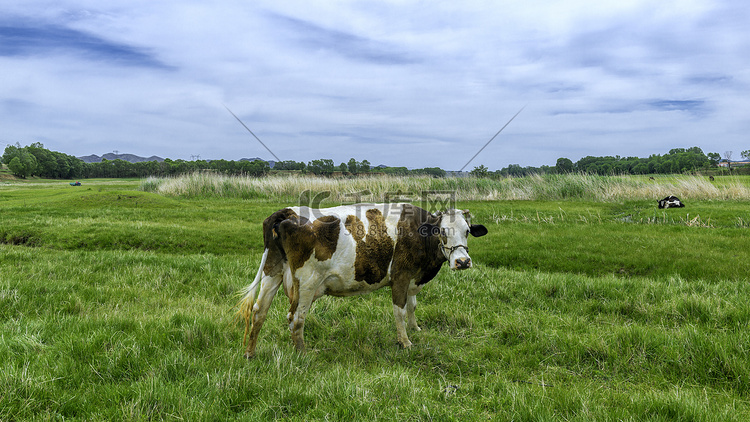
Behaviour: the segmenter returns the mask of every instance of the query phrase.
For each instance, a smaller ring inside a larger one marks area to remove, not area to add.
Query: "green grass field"
[[[143,191],[139,180],[86,180],[77,188],[64,181],[0,181],[0,188],[0,420],[417,420],[647,420],[746,421],[750,416],[750,200],[693,196],[682,209],[656,210],[656,198],[492,200],[460,201],[491,234],[469,241],[475,268],[460,273],[445,269],[420,293],[417,317],[423,330],[409,335],[415,346],[409,350],[398,349],[388,289],[366,296],[342,299],[325,297],[316,302],[306,324],[307,354],[295,353],[286,324],[286,297],[277,297],[262,332],[255,360],[243,359],[242,329],[234,320],[238,292],[254,278],[262,251],[261,222],[271,212],[293,202],[294,190],[260,197],[161,194]],[[747,186],[749,180],[735,179],[726,185]]]

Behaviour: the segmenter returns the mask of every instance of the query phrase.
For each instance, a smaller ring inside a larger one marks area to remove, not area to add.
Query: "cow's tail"
[[[250,321],[257,291],[263,275],[263,269],[265,265],[269,250],[265,249],[254,281],[248,286],[246,288],[239,303],[238,318],[241,319],[245,326],[245,330],[243,338],[243,344],[245,344],[250,327]]]

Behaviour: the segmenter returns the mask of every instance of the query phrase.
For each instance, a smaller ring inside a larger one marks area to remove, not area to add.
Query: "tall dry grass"
[[[684,175],[661,176],[652,180],[643,176],[603,176],[583,174],[547,175],[536,175],[517,178],[487,179],[470,177],[464,178],[434,178],[427,176],[369,176],[350,178],[327,178],[308,175],[274,176],[260,178],[201,173],[194,173],[175,177],[159,178],[150,177],[141,184],[140,189],[168,196],[287,200],[297,200],[304,195],[333,202],[385,201],[397,198],[403,200],[415,199],[427,192],[452,192],[456,200],[552,200],[579,199],[606,202],[629,200],[659,199],[671,195],[690,200],[750,200],[750,178],[733,176],[718,178],[714,183],[705,177]]]

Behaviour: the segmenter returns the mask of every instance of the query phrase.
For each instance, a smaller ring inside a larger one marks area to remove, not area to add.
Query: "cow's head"
[[[439,248],[440,252],[448,261],[451,269],[467,269],[472,266],[471,259],[468,252],[467,240],[469,235],[476,237],[485,236],[489,232],[484,225],[473,225],[470,221],[471,217],[468,210],[449,210],[445,212],[436,214],[437,223],[426,223],[419,227],[420,234],[424,236],[436,236],[439,240]]]

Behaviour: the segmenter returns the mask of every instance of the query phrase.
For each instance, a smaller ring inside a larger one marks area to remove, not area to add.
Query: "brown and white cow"
[[[298,350],[304,351],[303,329],[306,316],[314,300],[324,295],[345,296],[368,293],[387,286],[391,286],[393,307],[398,341],[405,349],[412,345],[406,333],[405,322],[411,329],[420,330],[415,319],[416,297],[426,283],[433,279],[447,260],[452,270],[469,269],[472,263],[468,253],[467,238],[470,234],[476,237],[487,234],[487,229],[481,225],[471,225],[469,211],[452,210],[434,214],[408,203],[386,204],[359,204],[320,209],[301,207],[285,208],[274,213],[263,222],[264,244],[265,248],[256,279],[248,286],[240,303],[240,314],[246,323],[245,334],[247,343],[246,358],[254,357],[259,332],[266,318],[269,307],[279,287],[283,285],[290,302],[290,309],[287,317],[293,342]]]

